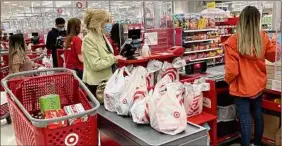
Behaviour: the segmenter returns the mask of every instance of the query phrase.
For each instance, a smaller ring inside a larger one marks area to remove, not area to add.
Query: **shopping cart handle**
[[[75,71],[69,69],[63,68],[52,68],[50,69],[34,70],[22,72],[11,74],[2,79],[1,83],[3,87],[5,90],[15,102],[25,115],[31,122],[34,126],[39,127],[47,127],[48,123],[50,123],[67,120],[69,119],[81,117],[87,115],[91,115],[95,114],[96,110],[99,108],[100,104],[98,101],[86,86],[80,79],[76,74]],[[15,96],[9,88],[7,84],[10,79],[20,76],[28,75],[32,74],[36,74],[44,72],[53,72],[51,71],[58,72],[65,72],[72,73],[72,74],[79,83],[79,84],[86,92],[89,98],[94,105],[90,104],[92,105],[92,108],[81,113],[78,113],[73,115],[69,115],[61,117],[49,119],[37,119],[33,118],[21,103]]]

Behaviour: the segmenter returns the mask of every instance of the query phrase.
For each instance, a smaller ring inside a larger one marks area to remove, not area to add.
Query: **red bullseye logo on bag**
[[[122,103],[125,104],[127,104],[127,100],[125,99],[123,99]]]
[[[178,112],[174,112],[174,116],[175,118],[179,118],[180,117],[180,113]]]
[[[67,135],[64,141],[66,146],[75,146],[78,142],[79,138],[77,134],[75,133],[69,133],[71,134]]]

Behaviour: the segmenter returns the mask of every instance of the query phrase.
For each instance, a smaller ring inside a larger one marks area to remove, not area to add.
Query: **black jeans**
[[[57,55],[57,51],[58,50],[54,49],[53,48],[52,53],[53,66],[54,68],[58,67],[58,62]]]
[[[92,94],[96,97],[96,92],[98,85],[90,85],[86,83],[85,84]]]
[[[263,137],[264,124],[262,112],[262,95],[261,95],[255,99],[246,98],[234,97],[235,105],[236,103],[238,113],[239,115],[241,131],[241,145],[244,146],[248,146],[250,145],[251,135],[251,114],[252,116],[255,124],[254,133],[254,145],[258,146],[261,145],[262,135]]]
[[[75,69],[77,75],[82,81],[83,74],[83,70]]]

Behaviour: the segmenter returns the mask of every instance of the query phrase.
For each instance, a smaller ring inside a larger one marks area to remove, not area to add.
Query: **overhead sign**
[[[207,4],[207,8],[216,8],[216,3],[214,2],[208,2]]]

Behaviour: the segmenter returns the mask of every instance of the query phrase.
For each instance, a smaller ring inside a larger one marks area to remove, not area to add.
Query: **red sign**
[[[77,2],[76,5],[77,8],[82,8],[83,6],[84,5],[80,2]]]

